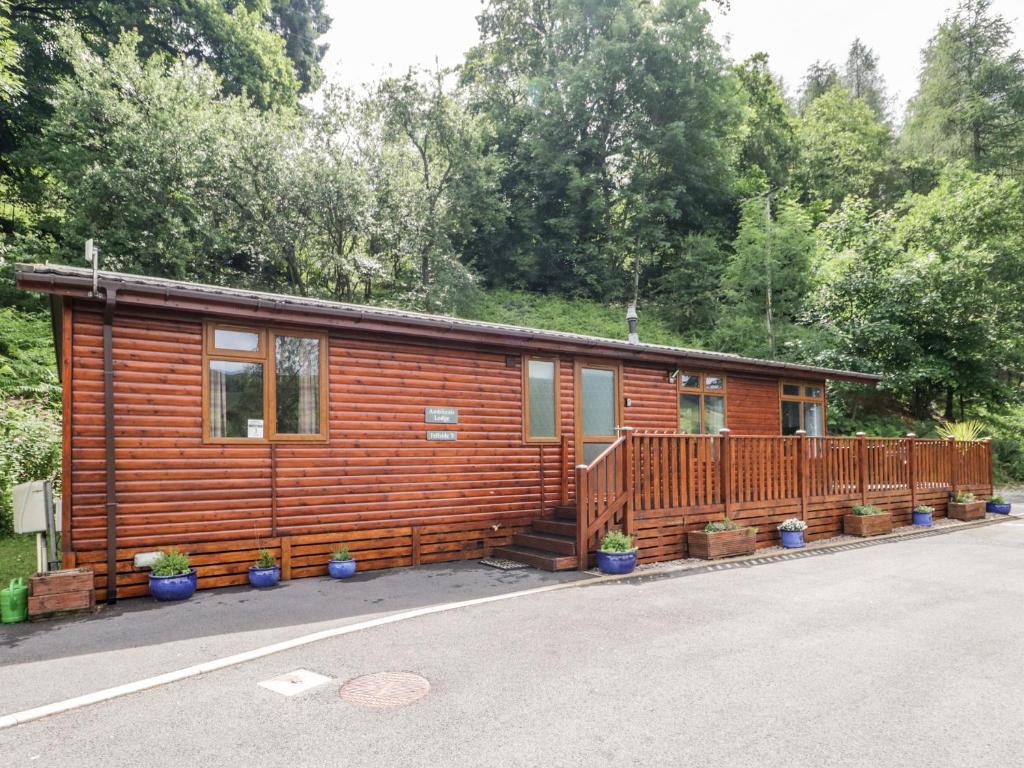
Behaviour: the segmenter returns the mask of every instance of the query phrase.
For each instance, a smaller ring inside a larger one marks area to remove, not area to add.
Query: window
[[[523,361],[524,433],[524,440],[528,442],[555,442],[559,439],[558,398],[558,360],[552,359],[525,357]]]
[[[681,373],[678,378],[679,384],[679,431],[688,434],[716,434],[726,426],[725,404],[726,380],[724,376],[714,374],[694,373]]]
[[[783,435],[792,435],[802,428],[810,436],[824,436],[824,387],[820,384],[812,384],[792,382],[783,382],[781,386],[781,418]]]
[[[204,341],[204,440],[211,442],[327,440],[326,335],[278,329],[254,328],[208,323]]]

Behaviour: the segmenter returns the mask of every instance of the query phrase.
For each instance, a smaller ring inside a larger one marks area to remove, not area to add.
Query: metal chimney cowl
[[[628,307],[626,316],[628,327],[628,342],[632,344],[639,343],[639,338],[637,330],[638,317],[635,302],[631,302]]]

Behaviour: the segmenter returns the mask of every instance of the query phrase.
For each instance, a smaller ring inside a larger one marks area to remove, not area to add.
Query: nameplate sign
[[[429,441],[457,441],[457,434],[455,431],[447,430],[428,430],[426,433],[426,439]]]
[[[458,408],[448,407],[425,407],[425,422],[429,424],[458,424]]]

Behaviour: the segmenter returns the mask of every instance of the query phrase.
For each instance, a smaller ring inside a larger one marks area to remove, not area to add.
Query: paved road
[[[96,615],[68,620],[0,626],[0,715],[50,703],[314,632],[415,608],[494,595],[583,578],[578,572],[547,573],[530,569],[502,571],[471,561],[364,573],[344,581],[322,578],[306,578],[257,592],[248,587],[200,591],[186,603],[161,604],[150,598],[133,598],[103,608]]]
[[[1024,520],[909,541],[712,573],[581,587],[433,615],[329,640],[187,681],[0,732],[2,763],[12,766],[325,766],[678,766],[1019,766],[1024,749],[1024,665]],[[339,684],[353,677],[381,670],[412,670],[431,680],[432,692],[412,706],[379,710],[356,707],[338,697]],[[290,699],[259,687],[256,683],[300,667],[329,676],[332,682]]]

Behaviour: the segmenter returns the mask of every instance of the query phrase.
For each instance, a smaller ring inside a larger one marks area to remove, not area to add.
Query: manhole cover
[[[404,705],[415,701],[428,694],[430,685],[426,679],[418,675],[404,672],[381,672],[362,676],[349,681],[340,688],[340,697],[352,704],[367,707],[380,708]]]

